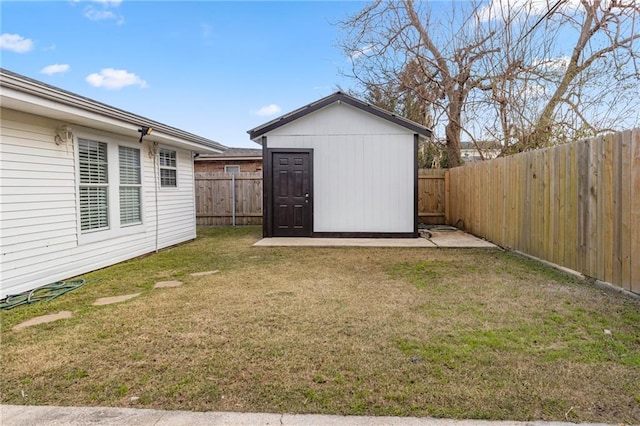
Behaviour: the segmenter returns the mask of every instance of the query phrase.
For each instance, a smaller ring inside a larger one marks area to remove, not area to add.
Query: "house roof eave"
[[[174,144],[187,148],[195,152],[210,153],[217,153],[226,150],[225,146],[219,143],[164,124],[105,104],[9,71],[0,67],[0,93],[3,107],[25,112],[39,114],[47,117],[68,121],[72,124],[89,126],[94,123],[103,130],[115,131],[120,133],[132,131],[135,137],[140,126],[147,126],[152,128],[153,139],[161,143]]]

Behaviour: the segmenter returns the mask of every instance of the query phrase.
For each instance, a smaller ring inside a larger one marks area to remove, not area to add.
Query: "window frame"
[[[224,172],[238,175],[237,174],[241,173],[240,165],[238,164],[232,164],[228,165],[224,165]],[[229,171],[228,172],[228,167],[230,167],[237,168],[237,172]]]
[[[179,160],[178,159],[178,153],[177,149],[170,147],[159,146],[157,155],[158,159],[158,182],[160,190],[176,190],[179,188],[178,169]],[[162,179],[162,170],[169,170],[175,172],[175,185],[164,185]],[[175,157],[175,164],[174,166],[162,164],[161,154],[163,151],[168,152],[172,152]]]
[[[110,229],[111,225],[111,221],[110,212],[111,208],[110,197],[110,187],[112,183],[109,178],[109,167],[110,163],[109,148],[107,143],[98,140],[86,138],[78,138],[77,145],[77,153],[78,159],[77,163],[78,171],[78,189],[77,193],[79,209],[78,221],[81,233],[86,234],[97,232],[101,232]],[[80,147],[81,141],[95,144],[99,147],[104,146],[104,161],[106,164],[104,182],[83,182],[82,175],[82,169],[80,161]],[[81,191],[84,189],[99,189],[106,190],[104,197],[105,201],[106,216],[105,219],[106,225],[101,227],[94,228],[82,229],[83,217],[82,210],[82,196]]]
[[[76,128],[74,135],[74,154],[75,184],[77,245],[89,244],[115,238],[146,232],[145,197],[145,166],[144,145],[128,142],[113,135],[98,131]],[[81,230],[80,186],[79,157],[79,139],[105,143],[107,147],[107,179],[109,183],[107,192],[108,202],[108,227],[94,230]],[[121,225],[120,220],[120,165],[119,146],[138,149],[140,154],[140,213],[141,221],[135,224]]]
[[[118,144],[118,165],[119,173],[118,177],[119,181],[119,188],[118,192],[119,198],[119,223],[120,227],[136,226],[142,223],[142,211],[143,207],[142,202],[142,172],[141,147],[133,147],[121,144]],[[122,203],[123,189],[130,189],[132,188],[137,189],[137,210],[138,220],[133,222],[123,223],[123,205]],[[123,184],[123,164],[121,160],[121,155],[122,149],[137,151],[137,183],[125,182]]]

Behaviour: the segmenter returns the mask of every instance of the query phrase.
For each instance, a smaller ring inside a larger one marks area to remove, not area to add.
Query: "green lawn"
[[[2,350],[0,398],[6,404],[97,405],[196,410],[418,416],[462,418],[640,423],[640,303],[622,295],[601,290],[518,256],[497,250],[377,248],[252,248],[261,231],[256,227],[239,228],[201,228],[198,240],[85,275],[88,285],[53,301],[2,312]],[[64,310],[74,311],[73,318],[18,330],[11,327],[29,318]],[[117,305],[91,306],[95,298],[141,292],[139,297]],[[183,280],[181,288],[151,289],[155,281]],[[189,273],[218,269],[220,273],[194,278]]]

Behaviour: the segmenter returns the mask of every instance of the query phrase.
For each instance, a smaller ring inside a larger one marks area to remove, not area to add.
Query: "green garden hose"
[[[74,279],[67,281],[60,281],[49,284],[15,295],[8,296],[0,301],[0,309],[4,310],[8,310],[24,304],[29,304],[41,301],[48,302],[62,295],[77,289],[85,285],[87,280],[81,279]]]

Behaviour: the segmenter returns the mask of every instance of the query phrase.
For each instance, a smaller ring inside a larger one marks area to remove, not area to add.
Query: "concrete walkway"
[[[430,231],[432,236],[429,239],[425,238],[316,238],[282,237],[265,238],[255,243],[254,246],[274,246],[283,247],[290,246],[299,247],[303,246],[320,247],[419,247],[435,248],[437,247],[456,248],[497,248],[494,244],[461,231]]]
[[[210,412],[170,411],[146,409],[94,407],[65,407],[1,405],[0,410],[0,425],[7,426],[47,425],[114,425],[123,426],[127,425],[156,426],[208,425],[295,426],[464,426],[614,426],[605,424],[531,421],[531,422],[467,420],[454,420],[427,418],[312,415],[277,414],[261,413]]]

